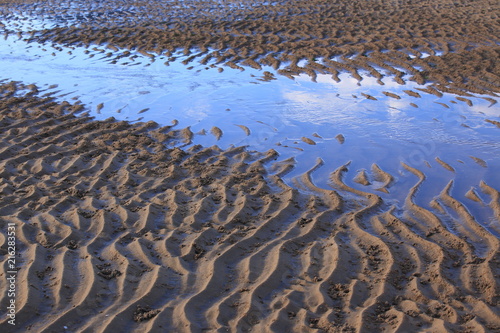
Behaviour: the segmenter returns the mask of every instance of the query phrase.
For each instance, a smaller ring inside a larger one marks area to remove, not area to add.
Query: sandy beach
[[[357,170],[349,162],[329,172],[329,188],[315,184],[314,175],[324,163],[319,157],[314,167],[286,183],[283,178],[298,166],[294,158],[284,159],[274,150],[258,151],[248,147],[221,147],[191,144],[195,134],[190,127],[182,128],[172,118],[170,124],[94,119],[88,106],[74,101],[60,101],[55,94],[29,82],[0,80],[0,332],[493,332],[500,331],[500,185],[483,180],[461,195],[488,211],[488,218],[476,215],[453,192],[454,180],[449,181],[430,201],[424,193],[433,184],[427,175],[428,168],[416,168],[401,161],[401,175],[389,172],[374,162],[369,169]],[[27,38],[34,43],[69,46],[96,45],[117,58],[122,49],[135,50],[152,59],[181,50],[190,58],[184,62],[217,60],[217,68],[274,66],[275,73],[264,72],[263,80],[273,80],[275,75],[328,74],[338,79],[339,72],[348,72],[355,78],[366,72],[379,79],[389,75],[397,81],[410,73],[412,81],[427,83],[427,89],[410,89],[403,91],[417,101],[424,95],[456,94],[458,101],[471,107],[474,93],[490,99],[492,110],[500,116],[496,102],[500,88],[499,3],[495,1],[321,1],[280,1],[267,4],[259,1],[86,1],[76,7],[60,0],[46,3],[3,0],[0,4],[5,34],[14,33],[4,23],[18,11],[63,22],[59,27],[32,31]],[[9,323],[11,256],[8,230],[15,229],[15,325]],[[434,155],[429,160],[448,174],[458,173],[455,161]],[[412,181],[402,203],[389,196],[396,192],[403,174]],[[323,139],[318,133],[308,134],[296,139],[312,148]],[[219,140],[223,135],[223,119],[206,132]],[[244,136],[253,136],[249,123],[231,125]],[[488,169],[488,163],[481,158],[470,156],[478,168]],[[333,141],[342,146],[349,139],[335,132]],[[494,131],[500,120],[488,114],[488,123]],[[383,94],[398,102],[402,97],[387,90]],[[359,97],[377,100],[366,92]]]

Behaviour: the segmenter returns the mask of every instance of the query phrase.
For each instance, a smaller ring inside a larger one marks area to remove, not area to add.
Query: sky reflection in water
[[[124,57],[112,61],[120,51],[108,57],[109,49],[98,47],[55,50],[52,46],[24,42],[14,35],[0,41],[0,66],[4,68],[3,77],[28,83],[35,83],[46,90],[49,85],[57,84],[61,100],[73,101],[77,99],[87,105],[97,119],[104,119],[112,116],[118,119],[147,121],[152,119],[162,125],[170,124],[173,119],[179,120],[179,128],[190,126],[194,133],[217,125],[225,133],[219,142],[211,134],[195,136],[194,142],[209,146],[249,145],[253,149],[277,149],[283,158],[295,156],[299,164],[289,178],[312,167],[317,157],[321,157],[326,164],[315,173],[314,179],[321,187],[327,187],[328,173],[351,160],[352,177],[358,169],[369,169],[372,163],[376,163],[395,176],[408,174],[400,166],[401,161],[424,170],[436,191],[428,191],[431,199],[451,179],[456,179],[455,187],[462,193],[483,179],[499,188],[500,180],[494,171],[500,169],[500,156],[499,129],[484,119],[498,119],[500,112],[498,104],[492,106],[479,96],[471,97],[473,107],[447,93],[442,98],[419,91],[421,98],[411,97],[402,91],[418,87],[413,81],[401,86],[388,77],[383,79],[384,85],[379,85],[374,78],[366,77],[359,83],[347,74],[341,75],[341,83],[334,82],[329,75],[318,75],[317,82],[312,82],[309,76],[302,75],[293,80],[277,75],[275,80],[264,82],[262,72],[247,68],[244,72],[226,67],[222,73],[195,60],[183,65],[184,55],[166,65],[167,57],[156,55],[154,63],[144,56],[135,54],[136,58]],[[415,181],[413,177],[401,177],[399,186],[390,197],[402,200]],[[438,156],[456,168],[456,175],[444,169],[433,160]],[[482,157],[488,164],[488,168],[481,168],[469,156]],[[236,125],[246,125],[251,131],[249,137]],[[316,141],[316,145],[310,145],[300,140],[304,136]],[[383,95],[384,90],[399,95],[399,100]],[[342,145],[335,137],[341,133],[346,139]],[[372,95],[378,100],[369,100],[360,93]],[[97,113],[97,106],[100,102],[105,106]],[[433,168],[428,168],[423,161],[428,161]],[[457,177],[462,171],[467,177]]]

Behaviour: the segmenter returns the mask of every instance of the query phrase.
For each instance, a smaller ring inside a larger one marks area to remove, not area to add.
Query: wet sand
[[[275,151],[260,153],[237,147],[223,151],[215,147],[194,146],[188,150],[167,148],[169,141],[184,138],[185,130],[159,126],[153,122],[133,124],[113,120],[95,121],[81,113],[82,105],[58,104],[49,97],[38,97],[36,87],[11,83],[2,85],[0,166],[1,214],[3,224],[16,223],[19,257],[17,328],[13,331],[3,319],[1,326],[11,331],[60,332],[65,327],[74,332],[86,330],[161,331],[243,330],[266,331],[348,331],[369,330],[410,331],[428,329],[435,331],[492,331],[499,328],[498,305],[499,240],[477,222],[462,204],[450,195],[451,182],[434,201],[432,212],[413,201],[426,176],[422,171],[403,165],[415,178],[402,211],[385,202],[377,195],[352,188],[342,180],[350,165],[342,166],[331,174],[332,190],[319,189],[311,182],[314,168],[297,179],[293,188],[280,180],[293,166],[293,161],[278,161]],[[500,213],[500,193],[484,182],[471,195],[490,207],[497,217]],[[382,193],[391,186],[393,176],[374,166],[357,179],[380,183]]]
[[[59,102],[38,92],[38,87],[5,82],[0,85],[0,242],[6,244],[6,223],[16,224],[19,262],[16,328],[6,323],[6,284],[0,284],[0,328],[8,332],[120,331],[133,332],[265,331],[330,332],[387,331],[480,332],[500,330],[499,304],[499,277],[500,192],[484,180],[465,195],[491,210],[491,223],[475,218],[463,204],[452,195],[452,181],[426,207],[419,196],[428,182],[424,172],[403,163],[402,168],[415,180],[401,208],[380,197],[394,188],[396,176],[375,165],[358,173],[352,181],[366,186],[375,184],[380,195],[349,186],[349,162],[330,173],[331,189],[317,188],[312,177],[323,161],[287,185],[281,180],[295,166],[293,159],[281,160],[275,151],[255,152],[239,146],[224,150],[196,145],[187,149],[171,148],[171,141],[191,141],[191,128],[161,127],[153,122],[133,124],[112,119],[97,121],[85,114],[86,106]],[[229,7],[233,2],[202,2],[205,9],[213,5],[215,12],[193,17],[198,2],[177,2],[178,9],[153,7],[157,16],[145,16],[153,1],[127,10],[140,12],[134,25],[114,22],[106,1],[99,5],[105,19],[95,16],[88,27],[56,28],[33,34],[34,40],[64,43],[111,43],[112,47],[140,47],[145,52],[180,47],[191,53],[191,47],[222,43],[219,49],[230,54],[221,61],[233,66],[258,67],[258,63],[273,62],[272,51],[292,63],[284,73],[325,71],[335,75],[334,66],[355,73],[369,61],[347,58],[325,69],[312,61],[300,70],[292,62],[311,55],[330,58],[337,49],[343,56],[381,47],[367,55],[373,61],[390,54],[398,60],[377,63],[388,68],[432,62],[427,79],[434,81],[436,91],[498,93],[498,40],[496,16],[498,4],[492,0],[473,7],[466,2],[426,2],[419,6],[381,1],[373,8],[362,7],[363,2],[298,1],[295,5],[258,6]],[[406,54],[421,51],[446,53],[440,57],[412,58]],[[6,250],[2,245],[0,277],[7,275]],[[435,158],[445,172],[455,172],[445,159]],[[161,14],[173,27],[157,28]],[[320,136],[302,137],[303,142],[313,145]],[[210,132],[219,139],[224,133],[215,125]],[[190,18],[189,25],[177,22],[170,17]],[[249,127],[238,123],[238,130],[250,135]],[[228,22],[216,18],[227,10]],[[329,32],[347,26],[336,37]],[[238,42],[251,38],[247,46]],[[133,17],[122,11],[119,17]],[[412,40],[419,30],[423,36]],[[401,30],[392,33],[395,23]],[[425,30],[424,23],[435,28]],[[86,2],[79,10],[85,13]]]
[[[500,92],[500,68],[497,60],[500,56],[498,16],[500,5],[497,1],[423,1],[409,2],[379,1],[369,5],[363,0],[351,1],[278,1],[266,4],[260,1],[148,1],[133,4],[126,1],[88,1],[73,7],[69,1],[55,0],[48,7],[35,2],[11,1],[6,3],[20,2],[17,6],[1,6],[6,17],[22,12],[40,20],[51,22],[51,27],[42,30],[32,29],[31,40],[41,42],[55,42],[65,45],[105,45],[111,51],[118,47],[138,50],[152,58],[162,54],[171,55],[177,50],[184,50],[184,55],[191,55],[190,61],[196,60],[205,62],[213,58],[218,64],[235,68],[272,66],[281,74],[292,77],[303,72],[313,77],[318,73],[329,73],[337,79],[339,72],[347,72],[361,80],[360,71],[368,72],[375,77],[394,76],[398,82],[404,83],[403,75],[420,84],[433,83],[438,90],[455,92],[459,94]]]

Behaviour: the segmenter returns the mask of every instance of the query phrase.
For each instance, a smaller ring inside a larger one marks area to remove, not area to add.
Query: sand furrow
[[[482,191],[490,196],[491,200],[488,204],[491,208],[493,211],[496,217],[500,219],[500,192],[487,184],[483,181],[482,180],[480,184],[479,185]],[[496,229],[494,229],[498,232],[500,230]],[[492,227],[495,227],[494,223]]]
[[[263,226],[258,229],[248,237],[246,237],[238,242],[237,245],[231,245],[229,249],[219,253],[218,257],[215,262],[223,261],[227,267],[232,267],[237,264],[233,261],[236,259],[239,261],[244,260],[245,257],[240,256],[246,252],[253,253],[252,248],[254,248],[253,243],[257,243],[264,242],[263,236],[267,234],[269,226],[267,224],[263,230],[264,226]],[[211,293],[215,292],[219,292],[220,288],[206,288],[204,293],[208,292]],[[220,284],[220,280],[215,276],[210,280],[214,282],[212,283]],[[202,300],[207,298],[201,297]],[[239,279],[243,279],[241,276]]]
[[[461,237],[466,239],[468,243],[472,245],[476,253],[475,254],[480,257],[484,257],[488,260],[490,259],[492,254],[498,253],[499,242],[497,238],[492,235],[479,224],[469,212],[465,206],[450,195],[453,181],[450,181],[440,194],[440,198],[446,205],[457,213],[462,223],[456,223],[454,226],[454,230],[459,233]]]
[[[63,292],[65,299],[69,303],[59,316],[53,318],[52,327],[48,324],[45,329],[47,330],[59,328],[58,322],[80,325],[88,318],[88,311],[83,305],[85,304],[85,300],[90,294],[94,282],[95,276],[92,274],[87,274],[87,272],[92,271],[92,265],[90,260],[81,260],[75,265],[73,256],[84,258],[89,258],[88,252],[85,249],[76,251],[73,253],[66,252],[65,260],[69,266],[75,270],[64,270],[63,280],[66,282],[62,284],[61,292],[63,290]]]

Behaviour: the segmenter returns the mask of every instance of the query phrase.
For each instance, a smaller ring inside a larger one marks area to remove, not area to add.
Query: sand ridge
[[[86,1],[75,7],[64,1],[57,0],[43,5],[20,1],[6,1],[0,8],[7,18],[22,12],[30,18],[52,20],[59,26],[31,32],[30,41],[54,42],[66,45],[90,46],[94,44],[124,49],[135,49],[153,59],[160,54],[171,55],[179,50],[191,56],[188,62],[196,59],[203,63],[213,59],[218,64],[240,69],[244,66],[259,68],[264,65],[271,66],[279,73],[291,78],[304,72],[314,79],[317,73],[330,73],[337,81],[339,72],[347,72],[361,81],[360,72],[366,72],[375,77],[393,76],[396,81],[402,84],[409,79],[421,84],[431,83],[439,90],[463,94],[467,92],[486,94],[498,93],[500,89],[500,69],[496,59],[500,58],[498,13],[500,9],[497,1],[482,0],[478,1],[401,1],[379,0],[368,4],[364,1],[321,1],[277,1],[267,4],[260,1],[99,1]]]
[[[458,330],[493,331],[500,328],[498,312],[499,278],[499,240],[473,218],[465,207],[452,196],[450,182],[434,200],[432,211],[414,202],[426,174],[407,165],[402,166],[416,178],[402,209],[385,203],[379,195],[348,186],[349,162],[331,173],[331,189],[317,188],[311,175],[323,164],[321,160],[310,170],[294,180],[294,188],[280,180],[293,167],[294,159],[280,160],[274,150],[259,154],[238,146],[223,151],[217,147],[172,148],[169,142],[186,140],[186,131],[172,126],[160,127],[153,122],[132,124],[115,120],[95,121],[85,114],[82,104],[56,103],[51,96],[40,97],[37,87],[13,82],[1,84],[0,125],[0,192],[1,242],[5,242],[4,225],[10,222],[17,224],[20,258],[17,332],[57,332],[65,326],[72,331],[175,331],[228,330],[333,332],[367,330],[411,331],[416,328],[440,331]],[[380,182],[383,193],[392,190],[394,178],[375,164],[362,176],[369,182]],[[480,196],[498,217],[500,192],[483,182],[477,186]],[[4,304],[6,294],[2,283],[0,304]],[[2,314],[1,330],[7,327]],[[5,275],[5,265],[1,266],[0,275]]]

